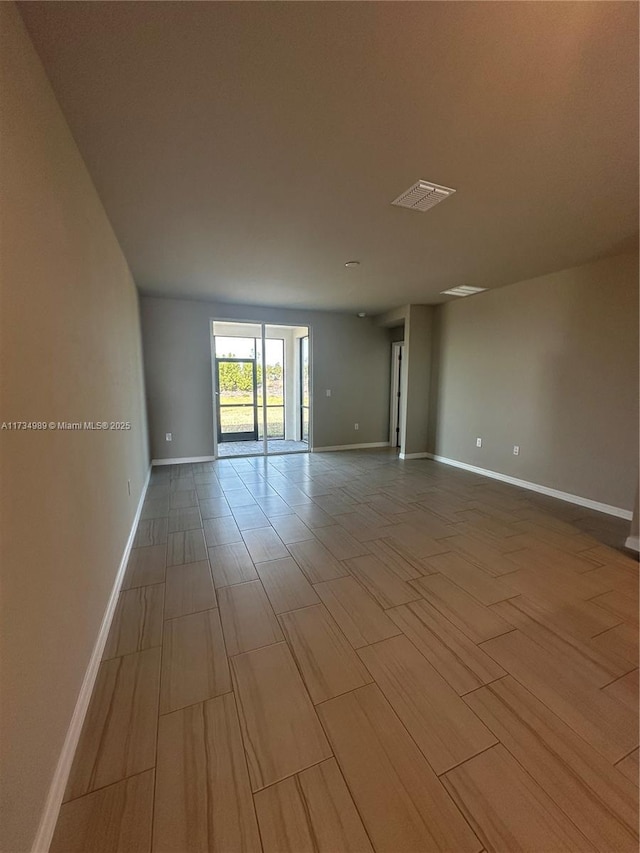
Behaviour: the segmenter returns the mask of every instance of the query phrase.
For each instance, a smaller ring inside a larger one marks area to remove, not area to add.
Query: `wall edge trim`
[[[389,441],[384,442],[378,442],[353,444],[333,446],[315,447],[312,448],[311,452],[322,452],[346,450],[356,450],[372,448],[376,448],[389,447],[390,445]]]
[[[176,464],[198,463],[203,462],[216,461],[218,457],[212,456],[201,456],[199,457],[182,457],[170,458],[152,459],[151,464],[153,466],[162,466]]]
[[[34,841],[31,848],[31,853],[48,853],[61,807],[65,790],[98,672],[102,656],[115,611],[117,602],[148,487],[152,469],[150,464],[135,514],[97,637],[87,667],[59,758],[49,788]]]
[[[625,548],[632,550],[636,552],[640,552],[640,536],[628,536],[625,542]]]
[[[539,484],[534,483],[456,460],[430,453],[425,455],[438,462],[456,467],[513,485],[561,500],[626,520],[631,521],[633,516],[632,511],[606,504]]]
[[[425,452],[409,453],[409,454],[400,452],[399,457],[402,460],[408,460],[426,458],[432,458],[432,454]]]

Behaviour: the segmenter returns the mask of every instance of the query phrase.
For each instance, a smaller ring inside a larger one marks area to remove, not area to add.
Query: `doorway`
[[[215,455],[221,457],[248,456],[308,452],[310,439],[310,327],[214,320],[212,324],[212,360],[214,395]]]
[[[402,363],[404,351],[404,342],[392,342],[391,365],[390,411],[390,433],[389,438],[390,446],[397,450],[401,450],[402,432],[402,415],[403,379]]]

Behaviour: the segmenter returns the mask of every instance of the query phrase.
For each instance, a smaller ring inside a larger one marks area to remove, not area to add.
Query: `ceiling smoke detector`
[[[473,295],[487,290],[487,288],[477,287],[466,285],[461,285],[442,291],[441,294],[462,297]]]
[[[403,207],[423,212],[431,208],[457,191],[453,189],[438,185],[428,181],[420,180],[404,192],[393,201],[392,205]]]

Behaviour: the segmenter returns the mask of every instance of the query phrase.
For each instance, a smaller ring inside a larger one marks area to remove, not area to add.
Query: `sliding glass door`
[[[214,384],[216,399],[217,442],[258,441],[259,414],[257,393],[259,386],[255,329],[245,329],[242,324],[227,324],[226,334],[214,336]]]
[[[310,402],[309,383],[309,331],[307,327],[221,321],[212,322],[212,341],[217,455],[225,457],[297,452],[303,452],[309,449]]]

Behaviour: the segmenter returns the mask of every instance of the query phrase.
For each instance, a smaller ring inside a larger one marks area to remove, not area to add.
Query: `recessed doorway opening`
[[[402,440],[403,379],[403,368],[404,341],[392,342],[391,365],[390,410],[389,442],[391,447],[399,451],[401,450]]]
[[[310,327],[214,320],[212,324],[212,361],[213,377],[215,456],[223,458],[241,456],[307,452],[310,445]]]

